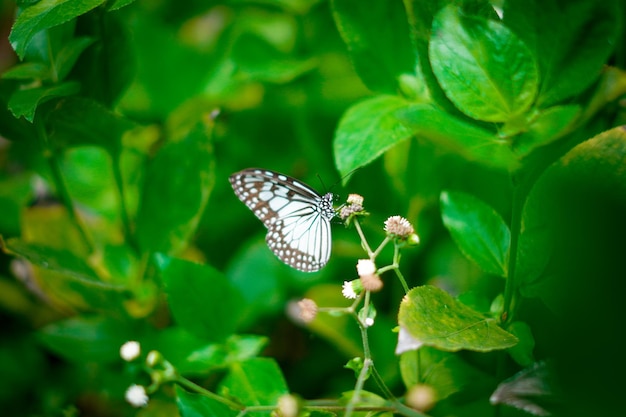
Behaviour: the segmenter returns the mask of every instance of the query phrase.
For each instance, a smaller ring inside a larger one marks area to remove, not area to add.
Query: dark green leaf
[[[214,184],[214,164],[212,147],[204,127],[198,124],[182,140],[169,142],[160,149],[148,168],[137,220],[137,237],[142,249],[146,251],[176,253],[188,245],[189,240],[195,231],[203,212]]]
[[[86,13],[104,3],[106,0],[79,0],[75,1],[63,0],[42,0],[25,8],[18,16],[10,34],[9,39],[13,48],[21,59],[24,57],[25,50],[35,34],[40,31],[46,29],[59,25]]]
[[[208,341],[221,341],[233,334],[241,314],[242,304],[242,297],[220,272],[206,265],[198,264],[157,254],[155,261],[160,272],[171,311],[177,323],[189,332]]]
[[[457,245],[464,255],[473,261],[486,272],[503,277],[507,276],[509,254],[510,234],[508,227],[499,214],[491,207],[471,195],[459,192],[441,192],[441,205],[443,222]]]
[[[618,8],[618,2],[610,0],[599,2],[580,0],[515,0],[504,2],[504,21],[524,42],[532,51],[538,62],[542,80],[538,101],[543,108],[579,94],[591,85],[599,76],[600,72],[616,43],[623,16],[623,9]]]
[[[184,366],[178,368],[179,372],[197,374],[201,372],[228,367],[235,363],[245,361],[253,358],[259,355],[268,342],[267,338],[253,335],[233,335],[227,339],[224,343],[207,345],[190,353],[186,359]]]
[[[176,402],[179,410],[182,417],[205,417],[209,416],[214,417],[229,417],[238,415],[238,411],[230,409],[228,406],[214,399],[198,394],[189,393],[177,386],[176,389]]]
[[[401,1],[371,0],[366,2],[358,0],[333,0],[332,4],[335,21],[342,37],[347,46],[356,70],[367,87],[376,92],[395,94],[399,91],[399,77],[404,74],[411,74],[416,75],[416,53],[411,42],[406,12]]]
[[[64,80],[74,66],[74,65],[79,58],[83,51],[95,42],[94,38],[83,37],[73,38],[73,39],[64,45],[64,46],[59,52],[55,60],[57,76],[59,80]]]
[[[493,122],[505,122],[516,119],[528,111],[536,96],[539,84],[539,76],[536,63],[529,50],[517,37],[514,33],[498,22],[478,17],[465,16],[456,6],[448,6],[438,13],[433,23],[433,32],[430,47],[430,55],[433,71],[449,99],[466,115],[479,120]]]
[[[457,354],[441,351],[431,347],[425,346],[417,350],[407,351],[400,356],[400,369],[405,386],[409,388],[420,383],[429,385],[436,390],[438,402],[457,392],[463,392],[469,388],[476,389],[481,386],[492,387],[494,382],[493,378],[473,367],[466,362]]]
[[[519,339],[519,343],[508,350],[511,356],[520,366],[525,367],[531,365],[534,361],[534,356],[533,352],[535,345],[535,341],[530,326],[524,322],[519,321],[515,321],[508,326],[508,331]]]
[[[39,331],[39,338],[47,348],[68,360],[78,362],[110,362],[121,361],[119,351],[122,344],[130,340],[136,340],[137,335],[127,323],[102,316],[80,317],[80,316],[63,320],[46,326]]]
[[[407,106],[408,102],[396,96],[378,96],[359,103],[350,108],[343,116],[336,131],[333,146],[336,165],[344,181],[348,179],[347,175],[355,169],[370,163],[395,144],[412,136],[412,132],[401,124],[396,113]]]
[[[69,82],[49,87],[40,87],[29,89],[15,91],[8,103],[8,107],[16,118],[23,117],[29,122],[33,121],[38,106],[46,102],[55,98],[64,97],[76,94],[80,88],[80,84],[73,82]]]
[[[515,345],[518,341],[516,337],[501,329],[493,319],[488,318],[457,301],[441,289],[429,285],[414,288],[405,296],[400,306],[399,319],[399,325],[413,338],[416,343],[415,347],[424,345],[447,351],[457,351],[463,349],[484,352],[508,348]]]
[[[243,362],[234,364],[230,367],[230,371],[220,385],[220,392],[238,399],[239,401],[247,406],[257,405],[276,405],[281,396],[289,393],[285,380],[281,371],[274,359],[268,358],[257,358]],[[252,415],[261,415],[256,413],[249,413]]]
[[[115,0],[108,6],[108,10],[111,11],[117,10],[131,4],[137,0]]]
[[[122,138],[125,132],[135,127],[134,123],[120,115],[109,110],[102,105],[90,99],[79,97],[74,97],[61,101],[49,115],[48,120],[50,127],[50,139],[55,146],[61,149],[84,145],[94,145],[106,149],[112,157],[117,157],[122,147]]]

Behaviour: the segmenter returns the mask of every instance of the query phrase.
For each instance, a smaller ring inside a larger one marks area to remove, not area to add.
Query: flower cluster
[[[414,245],[419,243],[419,238],[415,231],[413,226],[408,220],[401,216],[395,215],[397,216],[392,216],[387,219],[384,224],[384,229],[388,236],[400,240],[405,241],[410,244]]]
[[[357,194],[350,194],[347,199],[346,203],[341,209],[339,215],[342,220],[347,224],[349,224],[351,219],[355,216],[360,216],[367,215],[363,207],[363,202],[364,200],[362,196]]]

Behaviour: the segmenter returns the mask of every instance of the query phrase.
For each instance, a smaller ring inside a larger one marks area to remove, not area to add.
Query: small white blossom
[[[126,401],[135,407],[144,407],[147,405],[149,398],[144,387],[140,385],[132,385],[126,390],[125,397]]]
[[[347,199],[347,203],[351,205],[355,205],[362,206],[364,201],[364,199],[361,195],[357,194],[349,194],[348,198]]]
[[[314,320],[317,314],[318,309],[317,304],[312,300],[307,298],[303,298],[305,299],[300,300],[297,304],[300,310],[299,314],[299,318],[305,323],[309,323]]]
[[[391,216],[385,221],[384,225],[384,229],[387,233],[400,238],[405,239],[414,234],[415,232],[414,228],[408,220],[400,216]]]
[[[360,277],[372,275],[374,275],[376,271],[376,267],[374,263],[374,262],[369,259],[359,259],[357,265],[357,272],[359,276]]]
[[[120,351],[120,356],[126,361],[131,361],[135,359],[139,356],[141,351],[139,342],[135,341],[128,341],[121,346]]]
[[[364,323],[366,327],[371,327],[374,323],[374,319],[370,317],[367,317],[364,322]]]
[[[355,299],[357,298],[357,294],[354,289],[352,281],[344,281],[342,288],[342,294],[345,298],[350,299]]]

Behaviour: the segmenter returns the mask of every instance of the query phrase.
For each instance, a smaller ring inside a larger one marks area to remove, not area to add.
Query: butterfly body
[[[290,267],[307,272],[313,272],[322,268],[329,260],[331,249],[331,232],[330,223],[336,213],[333,207],[333,193],[321,195],[311,188],[295,179],[279,173],[263,169],[249,168],[231,175],[229,179],[237,197],[262,221],[267,228],[266,242],[275,255]]]

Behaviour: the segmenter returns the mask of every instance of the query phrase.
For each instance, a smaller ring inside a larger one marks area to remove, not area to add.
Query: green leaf
[[[32,123],[38,106],[55,98],[68,96],[76,94],[80,89],[80,85],[75,82],[68,82],[49,87],[40,87],[29,89],[15,91],[9,101],[8,106],[11,111],[16,118],[23,117],[28,121]]]
[[[336,165],[345,183],[348,179],[347,175],[355,169],[370,163],[391,147],[399,142],[411,137],[412,133],[398,120],[397,111],[406,107],[409,103],[397,96],[378,96],[359,103],[351,107],[343,116],[336,131],[333,146]]]
[[[237,415],[239,411],[232,410],[223,403],[203,395],[191,393],[188,392],[176,385],[176,403],[182,417],[205,417],[209,416],[214,417],[228,417]]]
[[[49,349],[68,360],[80,363],[88,362],[111,363],[121,360],[119,353],[120,346],[128,340],[137,340],[137,333],[125,322],[101,316],[78,316],[53,323],[42,328],[38,333],[39,339]]]
[[[425,346],[417,350],[413,350],[402,353],[399,364],[403,381],[407,389],[418,384],[427,384],[437,391],[437,400],[441,401],[453,394],[464,391],[471,388],[475,390],[482,386],[490,390],[495,382],[493,378],[475,368],[462,359],[458,354],[441,351],[431,347]]]
[[[459,154],[468,159],[477,161],[483,164],[500,168],[513,169],[518,163],[516,157],[513,153],[508,142],[499,138],[495,134],[444,111],[435,106],[422,104],[415,104],[399,110],[396,116],[415,136],[426,138],[435,144]]]
[[[6,252],[20,257],[26,260],[36,268],[34,272],[36,282],[42,292],[48,295],[51,301],[60,301],[64,304],[68,303],[75,308],[119,312],[124,302],[130,294],[125,286],[100,279],[84,260],[71,252],[34,243],[27,243],[13,237],[5,242],[0,240],[0,247]],[[34,277],[28,275],[27,279],[33,279]]]
[[[122,138],[125,133],[136,126],[133,122],[118,114],[111,111],[99,103],[90,99],[79,97],[73,97],[61,101],[49,115],[48,122],[51,128],[50,140],[57,147],[61,149],[85,145],[94,145],[106,149],[112,157],[116,158],[122,150]]]
[[[236,398],[242,403],[247,406],[276,405],[281,396],[289,393],[285,380],[281,371],[274,359],[268,358],[256,358],[243,362],[234,364],[230,367],[230,371],[221,383],[219,389],[220,393]],[[262,413],[249,413],[254,416],[266,415]]]
[[[533,351],[535,346],[535,341],[530,327],[527,323],[519,321],[514,321],[508,327],[508,331],[510,332],[519,339],[519,343],[508,350],[510,355],[520,366],[525,367],[530,366],[534,361]]]
[[[21,59],[23,59],[26,49],[35,34],[40,31],[46,29],[59,25],[77,17],[97,7],[105,2],[105,0],[42,0],[25,8],[18,16],[10,34],[9,39],[13,48]]]
[[[623,9],[619,8],[617,1],[610,0],[599,2],[580,0],[513,0],[505,2],[503,11],[504,23],[514,31],[532,51],[538,62],[542,80],[538,100],[540,107],[546,107],[583,92],[599,77],[601,71],[617,42],[623,20]]]
[[[244,34],[238,37],[232,48],[231,57],[238,69],[252,78],[251,79],[279,83],[286,83],[292,81],[297,77],[313,69],[317,63],[314,59],[299,59],[296,57],[280,51],[274,46],[264,39],[259,36],[251,34]]]
[[[573,105],[551,107],[539,113],[529,126],[527,131],[513,138],[514,139],[513,148],[517,154],[522,156],[526,155],[538,147],[546,145],[553,142],[567,134],[570,133],[581,112],[580,106]]]
[[[148,167],[137,220],[137,236],[142,250],[172,254],[185,248],[196,229],[205,207],[214,184],[214,159],[212,147],[203,126],[198,125],[179,141],[171,141],[161,148]]]
[[[440,11],[434,19],[432,38],[429,50],[433,71],[449,99],[465,114],[478,120],[493,122],[506,122],[517,118],[528,110],[536,97],[539,85],[539,76],[537,66],[529,50],[515,34],[503,25],[493,20],[463,15],[460,8],[450,5]]]
[[[411,42],[406,12],[402,2],[398,1],[376,0],[363,1],[357,0],[332,0],[332,5],[335,22],[344,41],[347,45],[356,70],[366,86],[372,91],[390,94],[396,94],[399,90],[399,79],[402,74],[409,74],[416,75],[416,53]]]
[[[177,323],[187,331],[208,341],[221,341],[234,333],[241,313],[242,296],[232,286],[220,272],[206,265],[198,264],[157,254],[154,258],[162,278],[171,311]]]
[[[109,11],[112,11],[120,9],[135,2],[137,0],[115,0],[107,7]]]
[[[441,289],[429,285],[414,288],[405,296],[400,306],[399,317],[399,325],[420,345],[431,346],[441,350],[450,351],[457,351],[463,349],[484,352],[508,348],[515,345],[518,341],[516,337],[500,328],[493,319],[488,318],[457,301]]]
[[[451,234],[454,241],[465,256],[475,262],[485,272],[503,277],[507,277],[508,271],[509,247],[510,243],[510,232],[507,225],[495,210],[480,200],[468,194],[457,192],[450,192],[444,191],[441,195],[441,202],[442,216],[444,224]]]
[[[50,80],[50,69],[48,65],[40,62],[27,62],[12,67],[3,73],[2,74],[2,79],[29,80]]]
[[[254,335],[231,335],[224,343],[207,345],[190,353],[182,367],[177,367],[180,373],[195,374],[228,367],[235,363],[245,361],[253,358],[259,355],[262,350],[268,343],[268,338]]]
[[[97,40],[95,38],[85,37],[72,38],[68,43],[67,42],[57,55],[55,60],[57,76],[59,80],[64,80],[72,69],[82,53]]]

